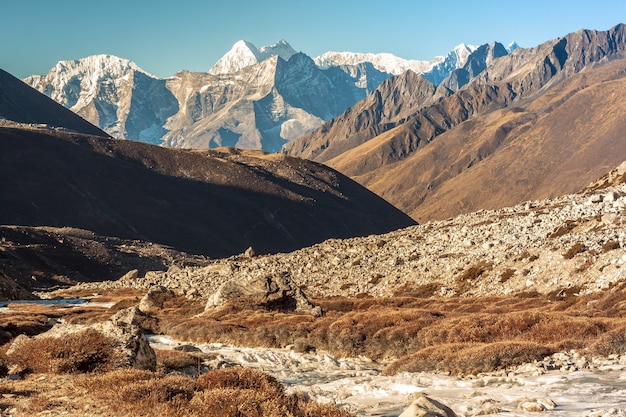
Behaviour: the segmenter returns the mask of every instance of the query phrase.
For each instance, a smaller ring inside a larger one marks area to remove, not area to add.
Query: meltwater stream
[[[606,366],[592,371],[563,372],[556,370],[541,374],[529,372],[517,372],[499,376],[489,375],[472,378],[460,378],[438,374],[424,373],[405,373],[394,376],[385,376],[380,373],[385,365],[363,358],[337,359],[327,354],[315,353],[301,354],[288,349],[248,348],[235,347],[219,344],[194,344],[204,352],[216,355],[221,362],[262,370],[274,376],[285,384],[289,393],[301,392],[320,402],[333,402],[359,416],[397,417],[421,392],[449,406],[460,416],[489,415],[516,416],[534,416],[538,414],[518,410],[518,404],[527,399],[549,399],[556,403],[556,408],[542,414],[566,417],[575,416],[626,416],[626,364]],[[183,344],[164,336],[149,336],[153,348],[168,349]]]

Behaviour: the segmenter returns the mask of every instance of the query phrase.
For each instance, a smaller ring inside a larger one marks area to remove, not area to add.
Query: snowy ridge
[[[459,44],[445,56],[438,56],[430,61],[408,60],[389,53],[380,53],[376,54],[370,53],[338,52],[327,52],[313,59],[317,66],[324,69],[332,67],[350,65],[355,65],[367,62],[371,63],[375,68],[383,72],[398,75],[408,70],[412,70],[418,74],[422,74],[434,84],[438,84],[454,70],[464,66],[470,54],[475,51],[478,47],[473,45]]]
[[[375,68],[381,71],[395,75],[398,75],[410,69],[417,73],[422,73],[428,70],[434,65],[434,61],[430,61],[408,60],[389,53],[380,53],[376,54],[370,53],[340,52],[333,52],[331,51],[314,58],[316,65],[324,70],[334,66],[351,65],[356,65],[367,62],[372,63]]]
[[[118,83],[123,80],[128,80],[133,72],[140,72],[152,78],[156,78],[129,60],[110,55],[101,54],[87,57],[81,59],[60,61],[44,76],[32,76],[22,80],[28,85],[43,92],[56,101],[76,112],[89,103],[96,97],[100,88],[107,83]],[[39,89],[41,85],[45,85],[45,90]]]
[[[213,75],[226,74],[237,72],[244,68],[261,62],[273,56],[278,56],[286,61],[297,52],[284,40],[281,40],[275,44],[258,48],[250,42],[244,40],[240,40],[234,44],[230,51],[225,54],[208,72]]]

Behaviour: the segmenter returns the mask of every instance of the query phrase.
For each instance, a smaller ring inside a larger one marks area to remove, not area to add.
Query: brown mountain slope
[[[291,157],[233,150],[209,151],[174,150],[131,141],[115,140],[48,130],[32,130],[0,128],[0,225],[71,227],[92,231],[100,235],[143,240],[170,246],[176,249],[218,257],[241,253],[250,245],[259,253],[288,251],[333,237],[339,238],[380,233],[414,224],[408,216],[348,178],[319,164]]]
[[[44,124],[54,127],[59,127],[86,134],[108,137],[109,135],[56,102],[32,88],[10,74],[0,69],[0,118],[20,123],[33,124]]]
[[[626,142],[623,134],[626,122],[626,61],[622,59],[575,75],[534,100],[520,101],[516,107],[497,110],[464,122],[444,133],[403,160],[373,169],[355,178],[420,221],[447,218],[463,212],[504,207],[528,200],[541,199],[577,191],[626,159]],[[368,148],[354,149],[329,162],[333,167],[350,172],[347,167],[358,167],[363,160],[363,152],[378,152],[393,145],[404,131],[399,127],[400,132],[391,131],[371,141]]]
[[[405,118],[426,105],[434,101],[435,88],[433,84],[421,76],[409,70],[400,75],[387,79],[365,98],[339,116],[329,121],[319,128],[297,140],[290,143],[284,148],[284,153],[323,162],[359,145],[398,124]]]
[[[398,76],[390,78],[385,81],[364,99],[339,116],[329,121],[319,128],[285,146],[282,152],[294,156],[303,157],[321,162],[325,162],[409,120],[421,109],[439,102],[442,99],[449,96],[481,72],[497,58],[508,53],[501,44],[495,42],[490,45],[482,45],[470,55],[464,67],[456,70],[437,88],[424,78],[409,70]],[[436,128],[443,131],[448,127],[444,125]]]
[[[548,140],[567,137],[574,123],[565,123],[563,131],[557,132],[552,128],[577,118],[586,108],[569,102],[562,114],[553,111],[568,101],[577,91],[594,83],[622,77],[621,69],[607,70],[613,74],[598,75],[597,79],[590,75],[595,70],[624,58],[626,47],[626,26],[619,25],[605,32],[582,30],[531,49],[519,49],[508,55],[493,59],[488,68],[457,92],[448,95],[440,86],[435,96],[442,97],[439,101],[423,108],[405,119],[403,123],[358,146],[345,151],[324,163],[350,176],[420,219],[438,218],[471,210],[516,203],[518,199],[561,194],[578,189],[568,188],[560,181],[547,182],[540,187],[538,183],[546,171],[528,161],[524,175],[528,179],[502,187],[491,183],[495,190],[486,189],[489,199],[478,198],[480,189],[489,183],[488,179],[458,180],[458,185],[449,187],[455,192],[462,188],[463,192],[440,204],[451,204],[455,209],[443,209],[433,200],[433,207],[418,213],[417,207],[432,198],[433,188],[439,187],[479,161],[487,159],[495,150],[506,144],[509,133],[517,127],[516,133],[532,127],[545,116],[550,118],[535,128],[549,129],[542,133],[537,130],[536,136]],[[602,148],[602,141],[611,139],[609,130],[618,131],[624,122],[618,117],[611,123],[617,123],[615,128],[598,125],[606,123],[599,109],[597,118],[577,127],[576,132],[586,129],[593,134],[583,135],[590,144],[571,142],[570,147],[582,147],[571,152],[584,152],[584,147]],[[622,154],[614,159],[602,159],[602,150],[597,150],[583,166],[596,171],[576,186],[581,187],[624,158]],[[549,151],[561,151],[559,147],[553,147],[539,142],[535,145],[531,136],[523,136],[526,137],[527,147],[543,154],[547,160],[560,159],[559,154],[547,155]],[[494,172],[484,172],[480,175],[515,177],[512,165],[502,161],[502,168]],[[583,74],[578,86],[568,80],[578,74]],[[524,155],[510,155],[511,161],[524,160]],[[605,138],[596,138],[597,132],[606,132]],[[336,140],[328,135],[329,148]],[[588,100],[607,99],[603,95]],[[594,103],[600,110],[604,104]],[[416,184],[426,188],[418,191]],[[448,143],[438,143],[444,138]]]

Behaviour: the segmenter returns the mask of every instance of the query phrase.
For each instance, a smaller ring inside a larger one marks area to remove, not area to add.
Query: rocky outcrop
[[[244,280],[233,279],[226,282],[213,294],[209,298],[205,308],[205,312],[214,310],[233,300],[244,299],[252,306],[257,306],[271,310],[300,312],[319,317],[322,313],[320,308],[313,305],[293,281],[287,273],[283,273],[254,277]]]

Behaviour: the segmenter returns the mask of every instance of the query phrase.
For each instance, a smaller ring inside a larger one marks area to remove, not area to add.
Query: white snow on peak
[[[515,42],[517,41],[511,41],[506,47],[507,52],[510,53],[516,49],[520,48],[520,46]]]
[[[431,66],[431,61],[408,60],[389,53],[376,53],[334,52],[331,51],[314,58],[314,61],[319,68],[326,69],[333,66],[348,65],[357,65],[366,62],[370,62],[377,69],[383,72],[396,75],[400,74],[410,69],[418,73],[426,72]]]
[[[276,55],[280,57],[286,61],[293,55],[297,53],[286,40],[282,39],[276,43],[272,45],[262,47],[258,49],[259,54],[261,55],[262,59],[266,59]]]
[[[275,44],[258,48],[250,42],[244,40],[240,40],[234,44],[232,48],[221,58],[217,62],[208,72],[213,75],[234,73],[246,67],[256,64],[274,56],[278,56],[287,61],[296,52],[285,40],[281,40]]]
[[[457,68],[463,67],[467,61],[471,53],[478,49],[478,46],[474,45],[469,45],[462,43],[454,48],[448,55],[449,57],[453,55],[456,60],[457,64]]]
[[[346,65],[354,65],[366,62],[372,63],[374,67],[381,71],[396,75],[400,74],[410,69],[419,74],[427,73],[438,69],[438,67],[444,67],[447,71],[462,67],[467,61],[470,54],[475,51],[478,47],[473,45],[459,44],[445,56],[438,56],[430,61],[412,60],[405,59],[389,53],[380,53],[376,54],[370,53],[338,52],[327,52],[315,58],[314,61],[320,68],[325,69],[333,66]]]
[[[26,77],[23,81],[31,86],[43,92],[56,101],[76,112],[91,102],[100,91],[111,86],[128,81],[132,73],[139,72],[153,78],[157,78],[142,69],[133,62],[113,55],[99,54],[79,59],[59,61],[46,75]],[[45,84],[46,88],[42,89]]]

